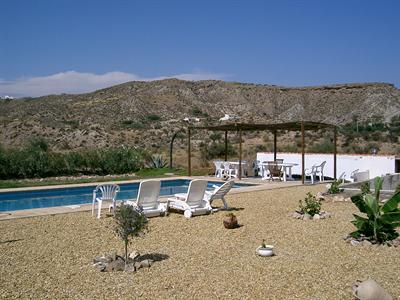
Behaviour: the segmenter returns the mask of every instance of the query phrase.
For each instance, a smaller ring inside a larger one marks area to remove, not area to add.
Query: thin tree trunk
[[[126,269],[128,258],[128,249],[127,251],[128,245],[128,240],[126,240],[125,243],[125,269]]]

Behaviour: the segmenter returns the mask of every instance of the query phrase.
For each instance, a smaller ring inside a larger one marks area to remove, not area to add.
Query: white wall
[[[390,173],[395,173],[395,156],[365,155],[345,155],[337,154],[337,174],[338,178],[343,172],[347,173],[345,178],[349,179],[351,172],[357,169],[360,171],[364,171],[369,170],[370,174],[370,178],[372,178]],[[305,153],[305,168],[310,168],[315,164],[320,165],[323,161],[327,161],[324,171],[324,176],[333,178],[333,154],[317,154]],[[296,163],[299,165],[292,168],[292,174],[301,175],[301,153],[277,153],[277,159],[284,159],[284,162]],[[273,153],[268,152],[259,152],[257,155],[257,160],[262,161],[260,162],[273,160]]]

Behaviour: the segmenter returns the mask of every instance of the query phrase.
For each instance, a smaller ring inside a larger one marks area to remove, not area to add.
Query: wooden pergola
[[[304,185],[305,179],[305,131],[316,131],[322,129],[333,129],[334,136],[333,140],[334,146],[334,179],[337,179],[337,127],[331,124],[305,121],[299,121],[297,122],[292,122],[269,124],[234,123],[211,126],[188,126],[188,174],[190,177],[192,173],[191,166],[191,132],[194,130],[223,131],[225,134],[225,161],[227,161],[228,145],[228,132],[237,132],[239,136],[239,180],[241,179],[242,169],[242,131],[269,131],[273,132],[274,138],[274,160],[276,160],[277,150],[277,130],[299,131],[301,132],[302,176],[302,182]]]

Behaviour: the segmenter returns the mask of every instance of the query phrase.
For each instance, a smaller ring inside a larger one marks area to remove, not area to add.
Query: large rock
[[[372,279],[369,279],[362,282],[357,282],[357,283],[353,285],[353,294],[357,299],[362,300],[392,300],[392,298],[377,282]]]

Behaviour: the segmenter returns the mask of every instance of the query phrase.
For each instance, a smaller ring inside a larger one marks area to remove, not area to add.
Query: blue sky
[[[42,94],[68,92],[84,92],[130,80],[149,80],[167,77],[176,77],[184,79],[205,79],[210,78],[234,81],[291,86],[302,86],[356,82],[388,82],[400,87],[400,1],[330,1],[326,0],[308,1],[151,1],[25,0],[0,0],[0,94],[37,96]]]

